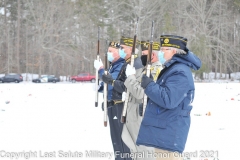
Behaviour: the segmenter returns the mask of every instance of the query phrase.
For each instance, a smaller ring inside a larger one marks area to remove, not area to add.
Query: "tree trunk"
[[[5,41],[6,39],[5,44],[5,50],[7,61],[7,65],[6,63],[7,69],[6,71],[5,74],[6,72],[9,73],[9,51],[8,47],[9,43],[9,32],[7,20],[7,14],[6,9],[7,5],[6,7],[6,1],[4,0],[4,13],[5,27],[5,39],[6,37]]]
[[[21,18],[20,12],[20,8],[21,8],[20,4],[20,0],[17,1],[18,5],[18,9],[17,24],[17,40],[16,55],[16,63],[17,73],[21,74],[20,73],[20,66],[19,62],[20,58],[19,56],[20,48],[20,26],[21,28],[20,23],[20,16]]]

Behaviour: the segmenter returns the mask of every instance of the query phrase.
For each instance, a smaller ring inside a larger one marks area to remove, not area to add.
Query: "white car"
[[[41,78],[33,79],[32,82],[39,83],[43,83],[54,82],[52,83],[60,82],[60,79],[54,76],[42,76]]]

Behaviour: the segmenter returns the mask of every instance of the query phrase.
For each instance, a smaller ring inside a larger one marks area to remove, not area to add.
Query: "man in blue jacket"
[[[201,62],[199,58],[187,49],[187,39],[183,37],[172,35],[161,35],[160,40],[161,46],[158,57],[164,68],[161,72],[156,82],[143,74],[141,85],[144,89],[145,94],[149,97],[143,120],[141,124],[136,144],[141,145],[150,146],[155,148],[155,152],[157,156],[157,160],[182,160],[181,154],[184,150],[187,139],[190,126],[190,114],[192,107],[191,103],[193,102],[195,90],[191,69],[198,70],[201,66]]]
[[[113,149],[115,154],[116,153],[123,154],[123,155],[127,153],[130,154],[130,150],[124,143],[121,138],[122,129],[122,125],[118,119],[119,115],[121,115],[120,110],[118,105],[122,104],[117,102],[119,102],[119,94],[115,93],[113,87],[112,83],[108,83],[108,91],[107,98],[108,102],[107,106],[108,110],[107,109],[109,122],[110,127],[110,131]],[[125,59],[121,58],[119,54],[120,44],[116,42],[111,42],[110,41],[107,56],[109,62],[110,60],[111,64],[108,73],[108,74],[112,79],[112,81],[117,79],[124,63],[125,63]],[[97,69],[101,79],[104,79],[104,73],[103,64],[100,59],[100,61],[95,60],[94,63],[94,67]],[[117,156],[116,155],[115,160],[131,160],[131,158],[126,158],[123,156]],[[103,89],[103,83],[101,83],[99,90],[100,93]]]
[[[112,41],[109,44],[108,50],[107,57],[108,60],[111,64],[108,71],[109,75],[111,75],[113,79],[116,79],[122,67],[125,62],[125,60],[120,57],[119,53],[120,43]],[[100,58],[100,61],[96,60],[94,62],[94,66],[96,70],[97,68],[100,78],[101,80],[104,73],[104,69],[103,64]],[[112,95],[113,87],[112,85],[108,85],[108,92],[107,99],[109,103],[112,99]],[[102,92],[103,90],[103,81],[100,85],[99,92]]]
[[[114,105],[118,110],[118,114],[115,118],[116,123],[118,123],[118,130],[116,130],[115,138],[116,137],[120,138],[119,139],[119,143],[116,143],[116,148],[118,145],[119,151],[114,153],[116,157],[115,160],[118,159],[118,160],[123,159],[128,160],[132,159],[131,153],[128,144],[128,142],[123,140],[121,137],[124,125],[121,121],[122,113],[124,107],[124,103],[122,95],[126,90],[124,83],[127,78],[126,71],[127,65],[130,64],[132,50],[133,44],[133,38],[127,37],[121,37],[120,41],[121,49],[119,50],[119,54],[121,58],[125,59],[125,63],[124,63],[118,76],[114,81],[113,77],[111,75],[107,75],[103,74],[102,79],[105,83],[111,84],[113,87],[113,93]],[[135,50],[134,61],[134,67],[136,70],[137,77],[142,71],[143,66],[141,60],[137,55],[138,51],[138,50],[136,46]],[[137,47],[139,45],[139,41],[137,41],[136,43]],[[123,153],[128,153],[126,154],[121,154]]]

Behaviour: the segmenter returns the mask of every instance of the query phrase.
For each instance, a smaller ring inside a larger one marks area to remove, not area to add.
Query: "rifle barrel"
[[[107,127],[107,99],[108,95],[106,94],[108,94],[107,90],[108,92],[108,87],[107,83],[104,83],[104,126]],[[108,42],[106,39],[106,46],[107,50],[106,48],[105,58],[104,61],[105,59],[104,65],[105,63],[104,67],[105,71],[103,72],[106,74],[108,74],[107,65],[107,60],[108,62],[107,57]]]
[[[137,19],[135,33],[133,41],[133,44],[131,56],[131,60],[130,64],[133,68],[134,64],[134,59],[136,44],[137,38],[138,22],[138,17]],[[126,115],[127,111],[128,103],[130,92],[127,90],[125,98],[124,106],[123,108],[121,122],[124,123],[126,122]]]
[[[154,21],[152,21],[151,34],[151,38],[149,46],[149,50],[147,51],[149,51],[147,61],[147,65],[146,76],[150,77],[151,71],[151,64],[152,66],[151,59],[152,53],[153,39],[154,23]],[[147,103],[147,96],[148,95],[144,94],[143,101],[143,111],[142,116],[144,116],[145,111]]]
[[[95,85],[95,107],[98,107],[98,88],[99,82],[98,73],[98,69],[96,69],[96,73],[95,78],[96,76]],[[98,27],[98,35],[97,50],[97,59],[99,62],[100,57],[99,59],[99,50],[100,46],[99,37],[100,27]]]

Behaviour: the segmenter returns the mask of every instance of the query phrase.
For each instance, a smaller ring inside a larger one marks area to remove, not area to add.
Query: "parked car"
[[[13,73],[12,74],[8,74],[0,78],[0,83],[11,82],[13,82],[18,83],[23,81],[23,78],[21,74],[17,74]]]
[[[71,80],[74,84],[76,81],[92,81],[90,82],[94,83],[96,79],[95,75],[90,75],[90,73],[82,73],[76,76],[71,76],[70,78],[70,82]]]
[[[39,83],[43,83],[54,82],[52,83],[60,82],[60,78],[55,77],[55,76],[50,75],[48,76],[43,76],[39,78],[31,80],[33,81],[31,82]]]

